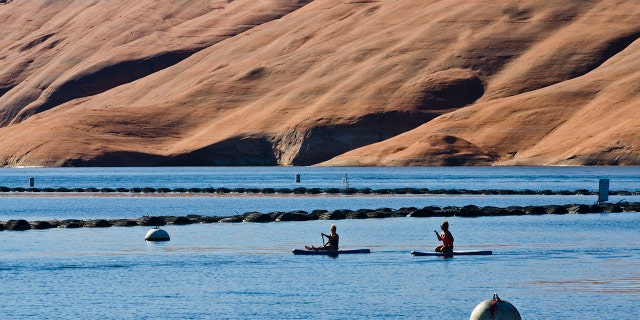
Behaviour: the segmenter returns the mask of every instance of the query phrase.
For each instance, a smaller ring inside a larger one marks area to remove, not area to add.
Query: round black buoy
[[[495,292],[492,300],[486,300],[477,305],[471,313],[470,320],[522,320],[522,319],[517,309],[510,303],[506,301],[501,300]]]
[[[148,241],[169,241],[170,237],[168,233],[164,230],[157,227],[156,227],[147,232],[145,236],[145,240]]]

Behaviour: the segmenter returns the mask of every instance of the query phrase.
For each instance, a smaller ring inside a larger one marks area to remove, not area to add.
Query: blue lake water
[[[540,190],[570,190],[585,189],[593,191],[598,190],[598,180],[602,178],[610,178],[610,190],[640,191],[640,167],[356,167],[190,167],[168,168],[127,168],[0,168],[0,186],[13,187],[27,187],[29,177],[34,177],[35,187],[99,188],[108,187],[148,187],[185,188],[224,187],[291,188],[295,187],[342,188],[345,176],[350,187],[375,189],[408,187],[438,189],[464,189],[479,190],[483,189]],[[300,183],[294,183],[295,174],[300,174]]]
[[[395,218],[355,220],[225,224],[221,223],[163,227],[173,237],[170,242],[156,243],[142,241],[149,227],[126,227],[4,231],[0,232],[0,314],[6,319],[63,318],[68,319],[337,319],[467,319],[475,306],[495,293],[518,308],[524,319],[638,319],[640,307],[640,213],[627,213],[464,218],[449,218],[457,249],[494,250],[493,256],[463,256],[447,259],[409,256],[410,250],[431,250],[437,243],[432,230],[438,228],[442,218]],[[37,187],[269,187],[340,187],[346,172],[353,188],[423,187],[434,188],[564,190],[597,189],[598,178],[611,178],[611,189],[637,191],[640,179],[638,168],[550,168],[128,168],[0,169],[0,186],[25,186],[29,176],[35,177]],[[367,208],[436,205],[594,203],[594,196],[269,196],[136,196],[38,195],[0,195],[0,219],[139,217],[144,214],[194,214],[223,215],[230,212],[304,210],[340,208]],[[332,222],[338,226],[342,248],[371,248],[372,254],[331,257],[291,255],[291,249],[319,243]],[[638,201],[635,195],[612,200]],[[301,184],[293,183],[293,176],[300,172]]]

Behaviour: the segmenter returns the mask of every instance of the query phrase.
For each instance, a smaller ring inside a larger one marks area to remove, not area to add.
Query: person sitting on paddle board
[[[321,233],[322,237],[327,237],[327,241],[323,246],[319,247],[310,246],[306,246],[304,247],[308,250],[338,250],[339,246],[338,247],[339,241],[339,236],[336,232],[336,227],[333,223],[330,228],[330,234],[327,234]]]
[[[436,247],[435,250],[437,252],[452,252],[453,250],[453,245],[454,239],[451,233],[448,229],[449,229],[449,225],[448,221],[444,221],[440,226],[442,230],[442,231],[440,235],[435,229],[434,232],[435,232],[438,239],[438,240],[443,242],[443,244]]]

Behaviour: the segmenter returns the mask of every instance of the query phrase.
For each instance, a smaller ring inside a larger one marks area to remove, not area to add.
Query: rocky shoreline
[[[6,230],[21,231],[34,229],[38,230],[56,228],[100,228],[116,226],[145,226],[186,225],[198,223],[233,223],[248,222],[261,223],[285,221],[331,220],[406,217],[450,217],[454,216],[465,217],[498,216],[531,215],[560,214],[579,214],[625,212],[640,212],[640,203],[632,203],[622,202],[614,204],[608,203],[590,205],[576,204],[537,206],[512,206],[504,208],[490,206],[480,207],[473,205],[458,207],[449,206],[445,207],[430,206],[421,208],[411,207],[405,207],[397,209],[386,208],[349,210],[325,210],[277,212],[266,213],[256,212],[248,212],[239,215],[222,217],[216,216],[189,215],[185,216],[145,216],[135,219],[101,219],[81,220],[77,219],[29,221],[21,219],[17,219],[0,222],[0,231]]]

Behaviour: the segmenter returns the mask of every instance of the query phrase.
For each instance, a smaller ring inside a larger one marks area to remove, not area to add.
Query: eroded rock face
[[[228,1],[144,0],[132,2],[118,1],[0,2],[0,19],[3,29],[0,39],[0,166],[262,165],[508,165],[531,164],[615,165],[640,164],[639,95],[640,71],[640,3],[634,1],[595,0],[586,2],[564,1],[437,1],[388,0],[347,2],[336,0]]]

